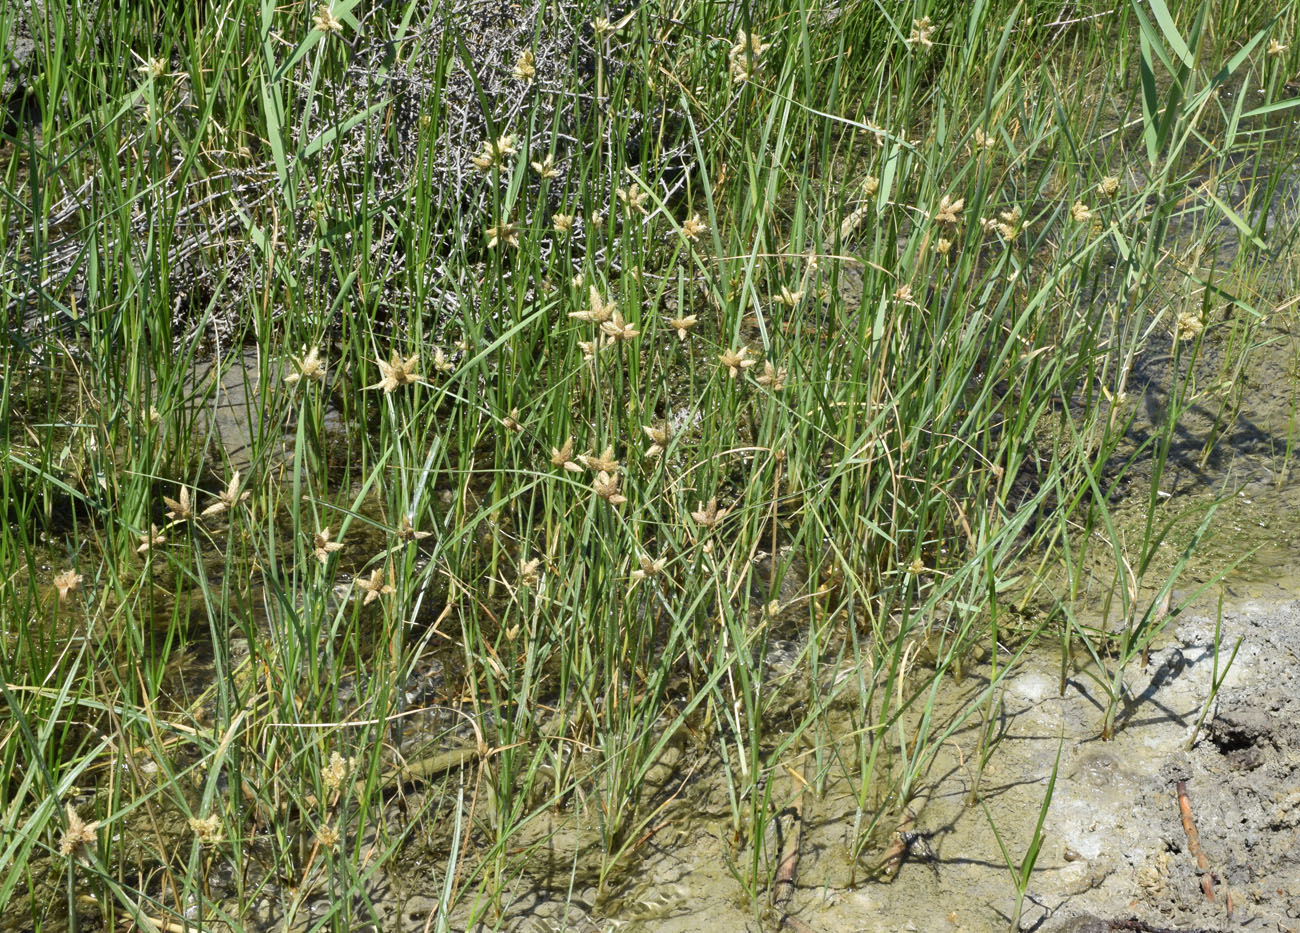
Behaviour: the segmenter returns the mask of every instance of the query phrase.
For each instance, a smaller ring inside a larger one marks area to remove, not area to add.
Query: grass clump
[[[4,730],[0,901],[43,927],[57,916],[171,928],[189,921],[353,927],[393,909],[369,895],[400,852],[425,852],[436,866],[437,928],[501,914],[532,853],[564,843],[571,881],[587,870],[604,893],[700,773],[718,774],[736,882],[759,905],[776,869],[769,832],[791,764],[815,794],[847,781],[855,811],[844,857],[860,866],[913,800],[936,750],[971,716],[991,738],[1000,675],[1041,634],[1086,641],[1116,706],[1124,665],[1147,646],[1160,621],[1135,611],[1160,540],[1157,467],[1136,563],[1108,509],[1132,464],[1166,459],[1208,340],[1231,333],[1231,367],[1247,363],[1273,282],[1251,257],[1287,255],[1291,233],[1265,200],[1228,203],[1218,179],[1286,148],[1284,18],[1242,14],[1211,35],[1208,3],[1150,18],[1141,4],[1065,23],[1041,3],[942,7],[645,5],[621,14],[595,5],[213,1],[171,17],[151,5],[28,6],[0,24],[40,39],[22,86],[41,116],[5,126],[0,268],[6,312],[3,411]],[[1077,623],[1090,541],[1103,530],[1127,621],[1114,670],[1105,672],[1110,641]],[[1126,454],[1135,366],[1171,346],[1176,380],[1152,443]],[[938,690],[983,663],[989,683],[956,722],[932,715]],[[1042,580],[1063,561],[1072,587],[1042,615]],[[1259,86],[1264,99],[1224,98],[1223,89]]]

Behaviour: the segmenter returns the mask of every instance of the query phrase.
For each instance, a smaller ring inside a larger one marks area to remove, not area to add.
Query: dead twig
[[[783,919],[782,925],[784,929],[791,931],[791,933],[816,933],[815,930],[806,924],[791,916],[787,915]]]
[[[1189,843],[1189,849],[1202,873],[1201,878],[1201,888],[1209,902],[1215,902],[1214,881],[1209,860],[1200,845],[1198,833],[1193,818],[1185,781],[1177,781],[1176,788],[1178,801],[1183,827]]]
[[[1133,931],[1133,933],[1214,933],[1202,928],[1180,930],[1176,929],[1152,926],[1135,918],[1124,920],[1111,920],[1108,924],[1109,929],[1113,931]]]
[[[786,764],[794,794],[791,805],[784,811],[790,818],[788,831],[785,837],[780,860],[774,879],[773,902],[781,912],[779,928],[796,933],[816,933],[810,927],[792,916],[789,907],[794,895],[800,852],[805,794],[808,784],[805,774]],[[806,773],[806,760],[803,767]]]
[[[910,828],[914,820],[914,813],[909,808],[893,834],[891,844],[886,851],[878,869],[881,880],[887,883],[892,882],[896,876],[911,847],[915,837]]]
[[[801,833],[804,789],[802,782],[795,782],[799,785],[791,806],[785,811],[790,817],[789,829],[786,835],[781,857],[774,879],[774,903],[783,909],[793,897],[800,853]]]

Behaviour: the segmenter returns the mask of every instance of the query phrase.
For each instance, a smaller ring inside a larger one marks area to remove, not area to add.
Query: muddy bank
[[[856,872],[847,857],[854,815],[847,781],[830,780],[824,793],[803,795],[798,870],[786,928],[822,931],[1005,931],[1015,894],[990,824],[990,817],[1016,860],[1026,850],[1061,739],[1061,763],[1039,863],[1028,891],[1021,929],[1052,931],[1127,929],[1300,931],[1300,602],[1246,604],[1223,618],[1221,666],[1239,637],[1242,646],[1191,752],[1185,748],[1212,688],[1215,620],[1187,614],[1174,622],[1166,644],[1126,677],[1131,698],[1114,742],[1097,739],[1103,704],[1085,669],[1072,672],[1064,697],[1057,694],[1059,659],[1041,655],[1019,666],[1005,682],[1001,740],[981,784],[988,813],[968,805],[976,740],[974,727],[954,735],[915,801],[904,857],[893,880],[864,879],[865,866],[882,856],[880,847],[866,853]],[[749,904],[730,868],[738,860],[726,825],[700,788],[682,788],[681,802],[643,845],[633,868],[602,897],[579,859],[556,859],[549,883],[532,872],[507,887],[501,914],[474,927],[478,930],[754,931],[778,927],[780,916]],[[410,892],[392,901],[402,929],[419,930],[437,913],[437,894]],[[1182,781],[1209,870],[1201,868],[1189,845],[1175,788]],[[554,824],[538,856],[565,850],[571,831]],[[982,685],[973,677],[961,694],[974,694]],[[1215,900],[1203,892],[1209,874]],[[970,695],[948,698],[955,708]]]

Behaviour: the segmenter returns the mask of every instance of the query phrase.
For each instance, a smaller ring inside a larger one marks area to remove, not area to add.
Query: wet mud
[[[1085,671],[1074,671],[1062,696],[1056,659],[1035,657],[1018,666],[1003,684],[1001,738],[980,783],[979,805],[970,806],[975,727],[954,734],[915,801],[902,855],[891,878],[865,876],[883,848],[869,849],[856,867],[847,856],[855,818],[848,782],[830,780],[822,794],[804,794],[799,830],[799,861],[791,898],[779,913],[748,903],[733,872],[742,859],[721,812],[723,787],[706,777],[692,782],[678,752],[668,766],[678,775],[677,798],[618,881],[602,893],[584,861],[583,835],[570,820],[542,819],[531,834],[538,846],[533,868],[505,887],[500,912],[475,924],[473,930],[584,931],[814,930],[819,931],[1006,931],[1016,895],[992,826],[1017,860],[1028,845],[1060,746],[1060,764],[1039,861],[1026,895],[1021,930],[1300,930],[1300,603],[1252,602],[1222,619],[1220,667],[1237,638],[1242,646],[1190,751],[1186,747],[1212,690],[1215,619],[1192,613],[1175,620],[1167,644],[1126,675],[1130,703],[1113,742],[1097,738],[1104,704]],[[393,898],[395,929],[421,930],[438,911],[437,896],[414,892]],[[1176,788],[1182,781],[1209,869],[1200,868],[1185,831]],[[977,676],[944,700],[951,715],[981,688]],[[1213,885],[1214,901],[1202,889],[1207,873]]]

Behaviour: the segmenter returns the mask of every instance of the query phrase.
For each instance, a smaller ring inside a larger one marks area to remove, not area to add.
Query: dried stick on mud
[[[475,758],[483,757],[482,750],[470,747],[462,747],[445,751],[403,766],[385,771],[381,778],[380,787],[389,788],[425,782],[441,774],[465,765]],[[368,790],[367,779],[361,778],[354,782],[353,792],[361,796]],[[305,797],[305,802],[308,807],[315,807],[319,802],[313,793]]]
[[[1180,781],[1175,784],[1183,827],[1188,840],[1190,852],[1196,860],[1198,867],[1201,871],[1201,888],[1209,902],[1215,902],[1213,875],[1210,870],[1210,862],[1200,845],[1198,833],[1194,822],[1185,782]]]
[[[790,825],[774,879],[774,902],[778,907],[785,908],[793,897],[800,853],[800,849],[804,793],[807,781],[790,768],[791,782],[795,787],[794,799],[786,812],[791,816]]]
[[[783,920],[783,928],[794,933],[817,933],[813,928],[791,916],[786,915]]]
[[[1122,920],[1111,920],[1107,925],[1110,931],[1131,931],[1131,933],[1214,933],[1212,931],[1201,928],[1194,928],[1174,929],[1154,926],[1134,918]]]
[[[911,837],[910,827],[914,819],[914,815],[910,809],[905,812],[904,817],[893,834],[893,841],[885,853],[878,870],[882,881],[889,883],[895,878],[909,850]]]

